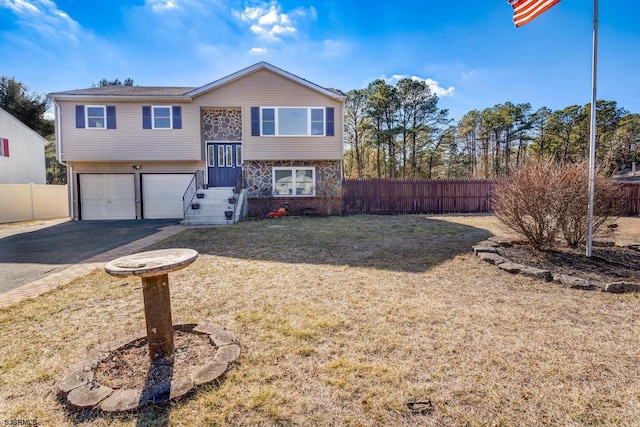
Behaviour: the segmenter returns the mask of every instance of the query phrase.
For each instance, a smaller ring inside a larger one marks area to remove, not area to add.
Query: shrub
[[[588,165],[584,162],[560,165],[551,161],[546,160],[526,165],[519,169],[510,177],[497,184],[493,211],[500,221],[521,235],[535,248],[542,249],[555,245],[560,235],[567,246],[576,247],[586,241],[588,200]],[[594,232],[612,217],[619,215],[622,204],[622,193],[620,185],[610,181],[598,170],[595,177],[594,216],[593,228]]]

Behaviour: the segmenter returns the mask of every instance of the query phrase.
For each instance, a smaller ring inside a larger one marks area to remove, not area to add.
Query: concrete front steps
[[[193,209],[190,205],[185,215],[184,220],[180,223],[183,225],[223,225],[232,224],[238,221],[236,209],[236,204],[230,204],[228,199],[233,196],[233,187],[215,187],[217,188],[201,189],[197,193],[203,193],[204,197],[200,199],[194,198],[192,203],[199,202],[199,209]],[[225,216],[226,210],[234,210],[234,217],[228,221]]]

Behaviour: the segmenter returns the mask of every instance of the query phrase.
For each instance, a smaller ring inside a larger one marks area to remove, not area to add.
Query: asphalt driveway
[[[13,234],[5,233],[0,234],[0,294],[63,270],[71,265],[81,262],[94,256],[153,234],[166,226],[179,224],[179,220],[125,220],[64,222],[47,227]]]

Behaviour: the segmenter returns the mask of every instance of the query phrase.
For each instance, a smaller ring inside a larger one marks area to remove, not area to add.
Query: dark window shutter
[[[258,107],[251,107],[251,136],[260,136],[260,108]]]
[[[107,129],[116,129],[116,107],[114,106],[106,106]]]
[[[85,128],[85,106],[83,105],[76,105],[75,107],[76,123],[76,128]]]
[[[326,136],[333,136],[335,135],[334,114],[334,107],[326,107]]]
[[[150,129],[152,128],[151,111],[151,106],[142,106],[142,117],[143,129]]]
[[[173,124],[173,129],[180,129],[182,128],[181,107],[182,106],[172,106]]]
[[[3,151],[3,156],[5,157],[9,157],[9,140],[7,139],[2,139]]]

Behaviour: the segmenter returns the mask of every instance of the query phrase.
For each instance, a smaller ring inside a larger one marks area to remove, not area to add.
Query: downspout
[[[74,189],[73,168],[62,160],[62,141],[60,117],[61,113],[59,104],[54,99],[55,113],[56,144],[56,159],[59,163],[67,168],[67,175],[68,191],[69,195],[68,199],[69,207],[69,213],[72,220],[75,218],[74,203]]]

